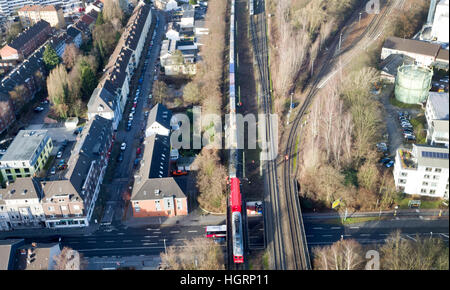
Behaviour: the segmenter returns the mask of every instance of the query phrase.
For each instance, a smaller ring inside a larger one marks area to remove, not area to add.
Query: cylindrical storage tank
[[[425,101],[429,93],[431,86],[433,72],[430,68],[414,65],[404,65],[399,67],[396,79],[395,86],[395,96],[398,101],[409,104],[414,104],[421,103]]]

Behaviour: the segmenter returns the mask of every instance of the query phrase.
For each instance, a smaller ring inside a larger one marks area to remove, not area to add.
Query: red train
[[[242,214],[242,200],[240,190],[240,182],[238,178],[234,177],[230,179],[230,203],[232,218],[232,228],[233,250],[233,258],[235,263],[244,263],[243,252],[243,247]]]

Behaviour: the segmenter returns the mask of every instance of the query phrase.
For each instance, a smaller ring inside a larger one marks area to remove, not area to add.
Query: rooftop
[[[418,145],[414,144],[412,150],[402,148],[397,150],[400,157],[401,165],[403,169],[417,169],[418,166],[425,167],[449,168],[449,149],[441,147],[435,147],[427,145]]]
[[[185,188],[185,182],[178,178],[176,179],[172,177],[167,177],[165,178],[157,178],[149,179],[143,182],[141,186],[137,186],[137,188],[133,189],[132,200],[141,200],[162,199],[166,197],[185,198],[186,196],[183,191],[183,188]]]
[[[21,247],[17,250],[15,261],[15,268],[18,270],[52,270],[55,266],[55,262],[54,258],[60,253],[60,245],[57,243],[53,243],[51,244],[45,244],[29,245]]]
[[[42,31],[48,27],[50,27],[49,23],[43,20],[41,20],[29,28],[27,29],[22,33],[15,39],[13,41],[9,46],[18,50],[19,50],[27,43]]]
[[[14,139],[12,143],[11,143],[1,161],[29,161],[33,163],[33,159],[37,158],[36,152],[38,152],[40,148],[38,147],[44,142],[50,138],[48,134],[47,130],[21,130]]]
[[[396,37],[390,37],[385,40],[383,47],[384,48],[392,49],[396,50],[409,52],[419,54],[435,57],[437,56],[440,49],[440,45],[422,41],[409,39],[405,39]]]
[[[434,111],[435,115],[435,119],[442,120],[449,120],[449,93],[444,93],[430,92],[429,95],[428,101]]]
[[[43,196],[42,189],[40,182],[33,178],[17,178],[15,182],[10,183],[6,188],[0,188],[0,200],[26,199],[33,199],[35,198],[42,199]]]

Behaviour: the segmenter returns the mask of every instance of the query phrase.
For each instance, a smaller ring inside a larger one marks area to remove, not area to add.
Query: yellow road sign
[[[332,204],[332,209],[333,209],[339,206],[341,202],[341,199],[337,199],[339,200],[335,200]]]

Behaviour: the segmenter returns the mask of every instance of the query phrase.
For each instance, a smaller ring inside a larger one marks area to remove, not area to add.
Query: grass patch
[[[424,115],[422,114],[421,114],[415,118],[411,118],[410,122],[414,129],[414,131],[416,138],[416,143],[419,144],[425,144],[426,142],[426,132],[425,127],[426,119]]]
[[[396,203],[399,207],[401,209],[409,209],[409,201],[412,200],[421,200],[421,204],[420,208],[423,209],[439,209],[448,208],[444,205],[443,204],[443,200],[439,198],[422,197],[422,198],[407,197],[399,199],[396,199]]]
[[[269,254],[268,250],[266,250],[263,256],[262,263],[263,261],[263,270],[269,270]]]
[[[403,103],[397,100],[393,94],[389,99],[391,105],[392,105],[399,108],[406,109],[420,109],[422,108],[421,105],[413,104],[409,104]]]
[[[376,216],[376,217],[353,217],[347,218],[344,222],[344,219],[342,218],[338,218],[327,220],[323,223],[328,224],[339,224],[346,225],[350,224],[367,222],[372,221],[383,220],[390,219],[387,217],[381,217]]]

